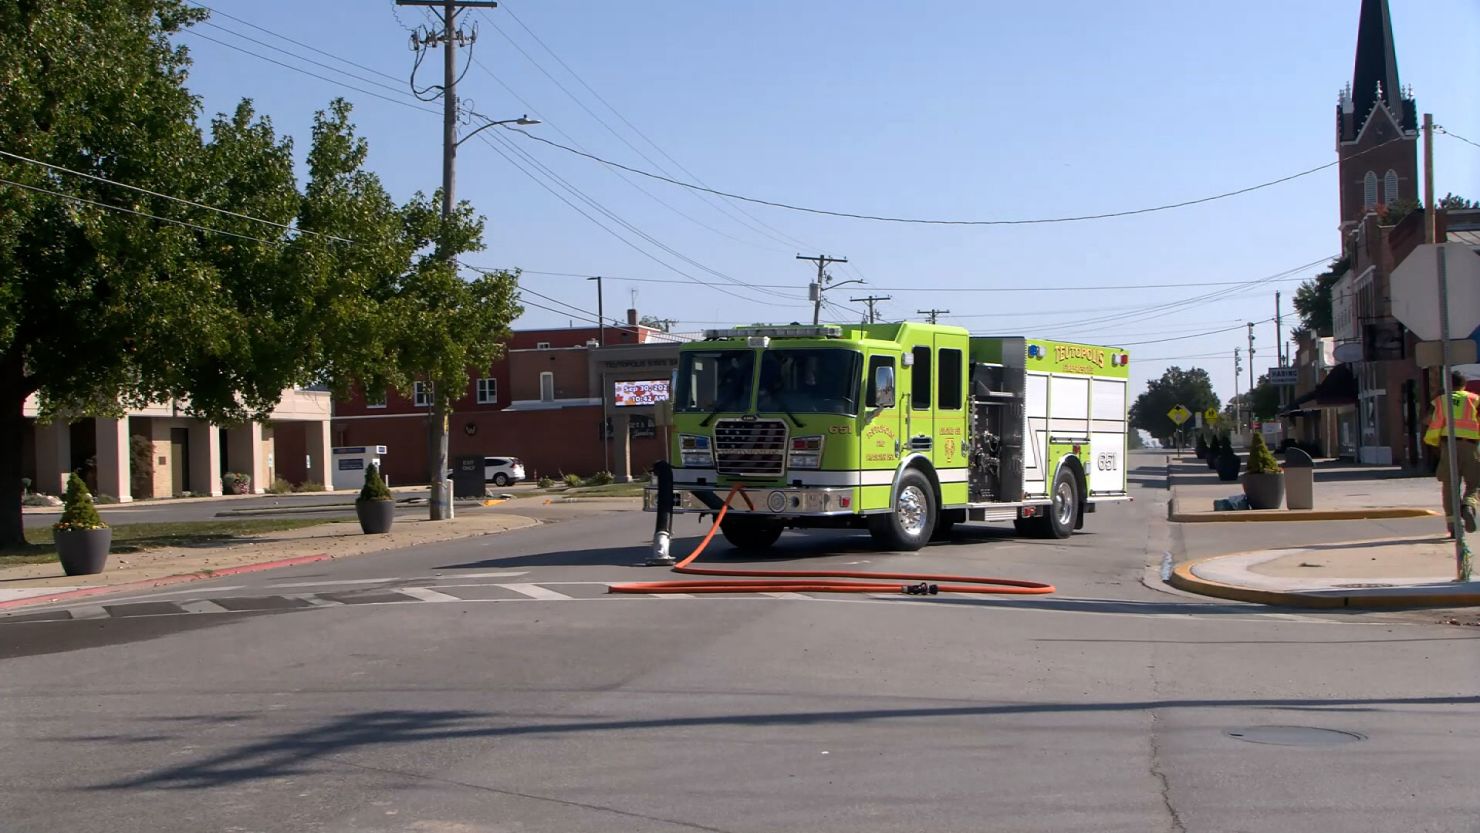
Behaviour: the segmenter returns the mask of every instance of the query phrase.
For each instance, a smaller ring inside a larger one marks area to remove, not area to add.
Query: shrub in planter
[[[105,567],[111,543],[111,531],[98,514],[91,495],[83,481],[75,473],[70,476],[64,501],[65,508],[59,521],[53,526],[55,543],[61,565],[67,575],[85,575],[101,573]]]
[[[249,493],[251,480],[249,475],[242,473],[229,472],[222,475],[223,493],[235,495],[244,495]]]
[[[357,516],[364,534],[384,534],[391,530],[394,520],[395,503],[391,493],[381,477],[377,465],[372,463],[366,470],[364,485],[355,503]]]
[[[1220,439],[1215,468],[1220,481],[1227,482],[1237,481],[1241,463],[1239,457],[1233,450],[1230,437],[1226,435]]]
[[[1251,444],[1246,473],[1243,478],[1243,489],[1252,509],[1280,509],[1284,501],[1284,490],[1283,471],[1278,462],[1269,449],[1261,433],[1255,433]]]

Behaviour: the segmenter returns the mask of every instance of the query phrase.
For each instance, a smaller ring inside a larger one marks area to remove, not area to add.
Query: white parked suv
[[[485,482],[490,482],[502,487],[525,480],[525,471],[523,463],[518,458],[489,456],[484,458]]]

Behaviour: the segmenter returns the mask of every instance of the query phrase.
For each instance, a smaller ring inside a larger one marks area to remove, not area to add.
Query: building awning
[[[1298,398],[1291,403],[1291,410],[1299,409],[1303,404],[1309,409],[1331,408],[1352,405],[1357,402],[1358,394],[1357,380],[1348,363],[1336,365],[1312,391]]]

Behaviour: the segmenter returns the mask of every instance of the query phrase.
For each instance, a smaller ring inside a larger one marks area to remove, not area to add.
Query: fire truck
[[[704,340],[683,345],[672,385],[670,451],[672,478],[671,503],[657,499],[667,483],[648,485],[644,508],[682,513],[714,513],[731,497],[720,532],[738,550],[764,551],[788,528],[867,528],[877,541],[891,550],[915,551],[964,522],[1014,522],[1019,533],[1048,538],[1067,538],[1100,503],[1128,500],[1126,471],[1129,354],[1114,348],[1021,337],[976,337],[960,327],[907,322],[852,325],[759,325],[707,331]]]

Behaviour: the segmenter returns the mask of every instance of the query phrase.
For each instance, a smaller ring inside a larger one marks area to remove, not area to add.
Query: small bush
[[[381,476],[377,465],[373,463],[366,468],[365,481],[357,501],[385,501],[394,500],[392,495]]]
[[[59,531],[78,530],[91,530],[102,529],[107,527],[97,512],[91,495],[83,481],[75,473],[70,476],[64,501],[65,508],[59,521],[54,525],[54,529]]]
[[[551,478],[547,476],[541,476],[537,482],[538,487],[542,489],[547,489],[551,488],[555,485],[555,481]]]
[[[251,476],[243,473],[229,472],[222,475],[222,481],[223,491],[227,494],[241,495],[250,493]]]
[[[94,496],[94,503],[98,505],[108,505],[121,503],[117,497],[102,493],[100,493]]]
[[[22,499],[22,506],[43,507],[48,507],[60,505],[60,501],[56,497],[34,492],[25,495]]]
[[[1255,433],[1252,440],[1247,467],[1247,472],[1251,474],[1268,474],[1281,473],[1282,469],[1268,447],[1261,433]]]
[[[309,480],[295,487],[293,491],[302,493],[313,492],[322,492],[326,491],[325,485],[316,481]]]
[[[610,484],[614,482],[614,477],[609,471],[600,471],[585,480],[585,485],[590,486],[602,486]]]
[[[23,495],[30,494],[32,482],[30,478],[23,477],[21,480]]]
[[[293,485],[284,479],[279,477],[274,479],[270,485],[266,488],[266,492],[272,494],[287,494],[293,492]]]
[[[565,485],[572,488],[582,486],[585,481],[580,475],[572,473],[563,475],[563,481]]]

